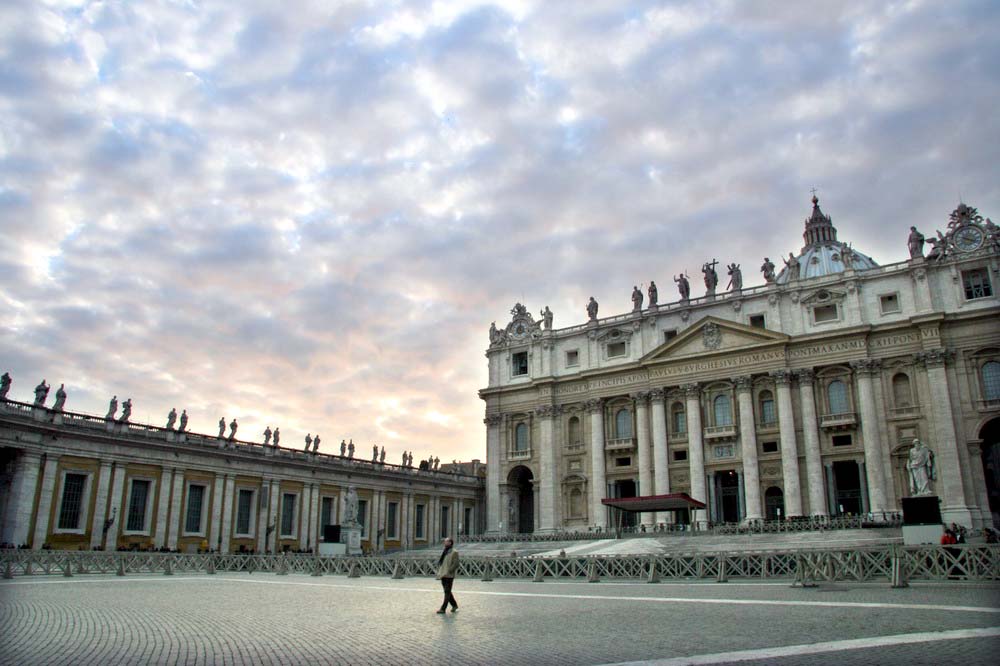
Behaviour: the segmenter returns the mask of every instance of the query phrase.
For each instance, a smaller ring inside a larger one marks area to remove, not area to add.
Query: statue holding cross
[[[704,275],[704,280],[707,290],[706,295],[713,296],[715,293],[718,282],[718,275],[715,268],[719,262],[713,258],[712,262],[706,262],[703,266],[702,270]]]

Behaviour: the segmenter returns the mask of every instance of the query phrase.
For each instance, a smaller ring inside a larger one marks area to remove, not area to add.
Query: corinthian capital
[[[650,401],[654,402],[662,402],[665,397],[665,390],[661,388],[653,389],[649,392]]]
[[[550,405],[539,405],[534,410],[536,415],[541,418],[550,418],[554,416],[557,412],[557,407]]]
[[[732,380],[738,392],[751,391],[753,382],[751,375],[743,375],[741,376],[733,377]]]
[[[878,359],[860,359],[851,362],[851,366],[858,375],[863,376],[872,376],[878,373],[881,367],[881,361]]]
[[[632,394],[631,397],[636,403],[643,403],[647,402],[650,396],[650,391],[637,391]]]
[[[811,385],[814,383],[815,375],[814,370],[807,368],[794,370],[794,373],[800,385]]]
[[[780,387],[785,387],[789,386],[792,378],[792,373],[788,370],[781,369],[771,372],[770,375],[773,379],[776,385]]]
[[[700,389],[698,383],[691,383],[680,386],[687,398],[700,398]]]
[[[954,358],[954,352],[944,348],[940,348],[918,353],[915,356],[917,361],[924,364],[927,369],[944,367],[946,363]]]
[[[583,403],[584,408],[588,413],[592,413],[601,411],[603,407],[603,399],[592,399],[588,400]]]
[[[502,415],[495,414],[493,415],[487,415],[484,419],[484,423],[489,427],[498,426],[502,423],[503,419]]]

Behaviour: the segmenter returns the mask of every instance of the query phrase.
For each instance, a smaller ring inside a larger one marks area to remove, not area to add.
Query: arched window
[[[674,402],[671,408],[671,413],[672,429],[674,433],[679,435],[686,433],[686,419],[685,408],[683,404],[679,402]]]
[[[515,451],[528,451],[528,428],[526,423],[520,423],[516,426],[515,433]]]
[[[713,402],[714,412],[714,426],[723,426],[732,425],[733,421],[732,416],[730,397],[724,393],[715,397]]]
[[[848,401],[846,385],[840,380],[832,380],[827,387],[827,393],[829,409],[829,414],[842,414],[850,412]]]
[[[982,375],[984,390],[984,400],[1000,400],[1000,363],[993,361],[989,361],[982,366]]]
[[[908,375],[904,373],[898,373],[893,376],[892,383],[894,406],[898,408],[908,407],[912,406],[912,398],[910,381]]]
[[[570,491],[569,498],[570,517],[577,518],[583,517],[583,498],[582,491],[578,488],[574,488]]]
[[[626,439],[632,437],[632,428],[631,415],[629,411],[625,409],[620,409],[615,416],[615,439]]]
[[[581,429],[580,418],[574,416],[569,419],[568,426],[569,445],[577,445],[582,443]]]
[[[761,424],[772,424],[776,423],[777,419],[773,395],[770,390],[763,390],[758,396],[760,412],[760,420]]]

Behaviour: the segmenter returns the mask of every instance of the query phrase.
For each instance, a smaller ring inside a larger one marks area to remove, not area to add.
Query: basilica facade
[[[930,491],[940,498],[943,520],[971,527],[996,524],[1000,509],[1000,306],[996,291],[1000,268],[1000,237],[994,224],[965,203],[941,219],[936,237],[900,227],[900,244],[909,244],[910,260],[884,266],[838,239],[833,223],[814,196],[812,214],[805,220],[804,245],[778,273],[770,259],[763,263],[765,285],[743,289],[740,267],[730,264],[730,291],[720,292],[715,260],[703,266],[706,295],[695,296],[685,276],[676,277],[682,299],[661,304],[654,285],[647,296],[634,288],[631,311],[600,318],[594,298],[587,307],[588,322],[555,330],[547,306],[537,322],[522,304],[515,305],[508,325],[490,330],[488,386],[481,390],[487,431],[486,532],[542,532],[610,527],[604,498],[686,493],[708,506],[679,519],[714,523],[896,513],[912,490],[907,463],[916,439],[933,451]],[[647,513],[638,518],[646,525],[674,520],[673,515]]]

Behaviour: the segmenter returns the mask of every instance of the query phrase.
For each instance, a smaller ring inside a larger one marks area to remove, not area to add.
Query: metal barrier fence
[[[884,545],[864,548],[794,550],[762,552],[728,552],[540,558],[536,557],[463,557],[460,561],[460,576],[488,580],[507,578],[517,579],[576,578],[595,582],[604,579],[622,580],[701,579],[794,579],[796,583],[810,584],[816,581],[870,581],[887,580],[897,587],[905,586],[908,580],[955,580],[1000,581],[1000,545],[917,546]],[[293,554],[190,554],[126,552],[7,550],[0,553],[0,569],[4,578],[27,575],[134,574],[216,573],[221,572],[363,576],[390,576],[394,578],[436,575],[437,559],[414,557],[323,557]]]

